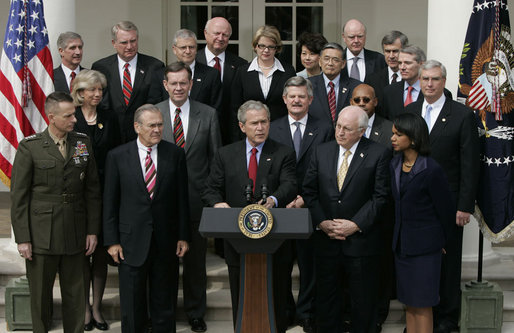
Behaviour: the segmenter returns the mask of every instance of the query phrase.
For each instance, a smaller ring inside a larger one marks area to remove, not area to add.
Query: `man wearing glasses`
[[[356,80],[345,75],[343,70],[346,64],[346,55],[341,45],[334,43],[328,43],[322,48],[320,59],[320,64],[323,74],[309,78],[313,86],[314,98],[309,110],[309,114],[314,116],[319,119],[334,124],[341,109],[350,104],[350,99],[353,89],[360,84],[360,81]]]

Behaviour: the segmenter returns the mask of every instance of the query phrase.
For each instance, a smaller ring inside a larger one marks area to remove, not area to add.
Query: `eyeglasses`
[[[353,97],[353,102],[356,103],[360,103],[361,101],[361,100],[366,104],[370,102],[371,100],[371,98],[367,97],[355,97],[354,99]]]
[[[257,47],[261,50],[262,50],[269,49],[267,50],[273,51],[277,49],[277,46],[275,45],[271,45],[257,44]]]

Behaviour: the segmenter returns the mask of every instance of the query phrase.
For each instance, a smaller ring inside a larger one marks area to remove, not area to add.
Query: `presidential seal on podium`
[[[241,210],[239,214],[238,221],[239,228],[242,233],[249,238],[255,239],[259,239],[264,237],[269,234],[273,226],[273,217],[268,209],[261,205],[256,204],[252,204],[245,207]]]

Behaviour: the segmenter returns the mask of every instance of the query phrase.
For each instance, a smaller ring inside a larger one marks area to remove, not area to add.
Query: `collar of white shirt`
[[[249,72],[252,71],[262,72],[258,64],[257,57],[255,57],[252,61],[247,71]],[[285,71],[280,61],[276,58],[275,57],[273,66],[271,70],[274,72],[275,70],[279,70],[280,71],[285,72]]]
[[[206,63],[210,65],[211,65],[211,61],[213,66],[215,62],[214,58],[217,57],[206,47],[205,48]],[[225,52],[222,52],[217,56],[222,64],[224,64],[225,60]]]
[[[346,54],[348,62],[354,58],[357,57],[364,60],[364,47],[356,57],[347,47],[346,52]],[[353,62],[350,63],[353,64]]]

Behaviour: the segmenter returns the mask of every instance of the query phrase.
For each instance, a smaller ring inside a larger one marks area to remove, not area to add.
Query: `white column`
[[[448,88],[456,99],[458,86],[460,58],[472,8],[473,0],[428,0],[428,7],[427,48],[427,59],[435,59],[443,63],[447,70],[446,88]],[[464,228],[463,251],[463,262],[476,262],[478,257],[478,228],[477,221],[472,217],[471,222]],[[491,243],[484,238],[484,259],[494,257],[491,247]]]
[[[49,45],[52,55],[54,66],[55,68],[60,62],[60,58],[57,46],[57,39],[60,33],[68,31],[76,32],[76,7],[75,0],[46,0],[43,2],[44,6],[45,21],[49,34]]]

